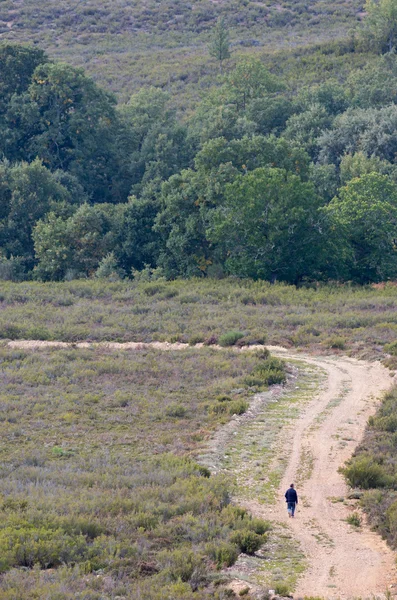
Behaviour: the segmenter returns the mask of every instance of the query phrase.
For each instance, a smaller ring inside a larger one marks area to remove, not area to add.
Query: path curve
[[[265,506],[251,500],[244,503],[253,514],[275,521],[280,521],[290,528],[308,559],[309,567],[299,582],[294,596],[319,596],[330,599],[381,596],[397,581],[394,553],[381,538],[365,525],[356,531],[344,520],[357,507],[352,503],[335,502],[336,498],[346,498],[348,490],[345,482],[338,470],[352,454],[362,437],[369,416],[374,414],[381,394],[390,388],[392,382],[389,371],[379,363],[371,363],[344,357],[316,357],[291,352],[280,347],[267,346],[272,353],[288,359],[296,359],[324,370],[327,376],[323,388],[304,409],[300,416],[281,432],[283,453],[290,456],[275,506]],[[74,343],[18,340],[7,343],[10,348],[35,349],[50,347],[64,348],[69,347],[85,348],[95,347],[132,350],[152,347],[161,350],[181,350],[191,347],[186,344],[172,344],[164,342],[144,343]],[[295,520],[288,519],[285,507],[284,492],[291,481],[299,481],[300,502]],[[255,349],[246,346],[240,350]]]
[[[364,525],[357,531],[345,521],[346,517],[358,508],[355,501],[345,503],[335,500],[347,497],[348,491],[344,478],[337,470],[352,454],[362,437],[369,416],[374,414],[380,395],[391,387],[390,372],[379,363],[370,363],[342,357],[315,358],[311,356],[293,354],[281,348],[269,348],[272,352],[286,358],[297,358],[324,370],[327,375],[325,385],[290,428],[286,428],[282,433],[284,441],[283,447],[289,455],[288,465],[279,490],[277,507],[265,507],[255,503],[246,503],[256,515],[275,521],[281,521],[292,530],[308,560],[309,567],[298,583],[294,597],[317,596],[328,598],[367,598],[371,596],[382,596],[396,581],[395,555],[383,539]],[[284,494],[290,483],[301,480],[298,486],[300,501],[295,519],[289,519],[286,511]]]

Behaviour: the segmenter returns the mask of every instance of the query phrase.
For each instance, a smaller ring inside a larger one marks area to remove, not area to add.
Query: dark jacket
[[[291,503],[296,502],[294,503],[298,503],[298,498],[296,490],[293,488],[289,488],[286,492],[285,494],[286,502]]]

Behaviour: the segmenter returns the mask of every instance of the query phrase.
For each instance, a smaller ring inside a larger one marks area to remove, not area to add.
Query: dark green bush
[[[380,417],[373,419],[373,426],[377,429],[381,431],[386,431],[390,433],[393,433],[397,431],[397,415],[390,415],[388,416]]]
[[[395,341],[388,344],[385,344],[384,348],[385,352],[386,352],[392,355],[397,355],[397,341]]]
[[[247,530],[236,531],[231,537],[231,541],[239,547],[240,551],[246,554],[253,555],[261,546],[265,540],[264,536],[259,535],[253,531],[246,529]]]
[[[196,344],[203,343],[205,339],[203,335],[197,334],[196,335],[192,335],[189,339],[188,343],[192,346],[195,346]]]
[[[232,543],[222,542],[224,543],[214,543],[207,545],[207,551],[208,555],[216,564],[218,569],[229,567],[233,565],[237,559],[239,553],[237,545]]]
[[[216,399],[217,401],[222,403],[225,402],[229,402],[233,399],[230,396],[226,395],[218,395]]]
[[[245,381],[247,385],[272,385],[284,383],[286,380],[286,372],[285,363],[283,360],[273,357],[269,357],[258,364],[254,369],[250,376],[246,377]]]
[[[249,528],[257,534],[262,535],[271,530],[271,526],[270,522],[257,518],[251,518],[248,524]]]
[[[238,399],[240,400],[235,400],[228,404],[228,411],[230,415],[241,415],[245,413],[248,409],[249,407],[249,403],[242,399]]]
[[[346,339],[340,336],[332,336],[326,340],[326,344],[328,348],[334,349],[338,349],[342,350],[345,349],[346,345]]]
[[[166,409],[166,415],[170,417],[181,418],[182,418],[186,417],[187,413],[186,409],[183,405],[175,403],[171,403]]]
[[[236,344],[236,342],[244,337],[244,333],[237,331],[228,331],[230,332],[225,333],[219,337],[219,341],[218,342],[220,346],[225,347],[232,346]]]
[[[372,458],[368,456],[361,456],[357,458],[354,458],[351,462],[343,471],[343,472],[349,483],[353,487],[357,487],[365,489],[390,486],[391,480],[382,466],[374,462]]]

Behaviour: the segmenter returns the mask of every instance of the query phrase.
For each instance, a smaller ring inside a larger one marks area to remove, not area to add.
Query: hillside
[[[217,73],[216,66],[208,57],[207,46],[210,32],[219,15],[224,15],[231,30],[233,58],[246,53],[269,54],[282,50],[290,50],[311,44],[344,39],[361,18],[362,1],[324,0],[309,2],[297,0],[286,0],[279,2],[259,2],[246,0],[220,1],[202,0],[189,2],[173,0],[128,1],[124,0],[82,2],[77,0],[49,1],[38,3],[34,0],[4,0],[0,5],[0,41],[39,44],[53,58],[84,67],[100,85],[116,93],[125,100],[142,85],[152,84],[164,87],[176,93],[198,94],[193,88],[199,78],[201,87],[206,87],[213,81]]]

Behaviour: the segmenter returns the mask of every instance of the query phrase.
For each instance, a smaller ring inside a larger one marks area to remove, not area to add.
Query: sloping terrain
[[[120,0],[108,1],[50,0],[40,3],[33,0],[3,0],[0,6],[0,40],[9,40],[19,43],[38,44],[48,52],[50,57],[84,67],[99,83],[127,98],[138,86],[152,84],[164,86],[176,92],[190,83],[195,84],[200,77],[210,74],[212,81],[218,69],[208,56],[207,46],[210,32],[220,14],[224,15],[230,27],[233,50],[236,54],[247,51],[273,52],[278,49],[290,49],[301,45],[344,38],[360,17],[361,3],[355,0],[349,4],[343,0],[308,2],[286,0],[279,2],[260,2],[245,0],[222,1],[200,0],[189,2],[146,0],[145,2]]]

